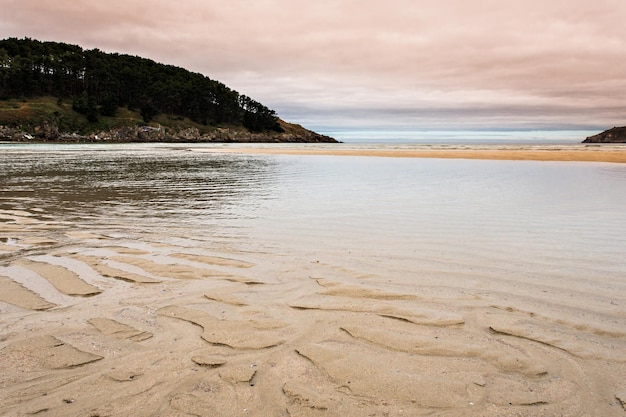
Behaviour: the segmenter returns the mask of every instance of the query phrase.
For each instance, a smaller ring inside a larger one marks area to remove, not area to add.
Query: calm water
[[[342,415],[556,416],[583,415],[622,416],[626,364],[626,164],[325,156],[249,155],[210,151],[213,146],[126,145],[122,146],[0,146],[0,269],[3,286],[11,279],[59,306],[46,311],[26,313],[0,300],[5,344],[46,333],[105,358],[100,362],[69,369],[35,371],[27,349],[8,346],[7,365],[20,370],[0,379],[14,410],[61,415],[69,409],[63,398],[75,398],[80,410],[99,410],[85,403],[91,392],[111,392],[110,398],[96,398],[106,415],[205,414],[285,415],[293,403],[326,406]],[[102,294],[89,298],[64,296],[28,265],[66,266],[102,289]],[[147,330],[155,336],[142,342],[121,341],[93,328],[93,318],[99,316]],[[220,371],[193,366],[194,355],[228,359]],[[164,279],[158,284],[131,283],[120,280],[129,272]],[[252,368],[254,380],[236,383],[220,374]],[[132,382],[112,377],[137,368],[142,379]],[[323,410],[302,408],[304,415]]]
[[[417,263],[431,270],[481,268],[486,274],[496,267],[527,275],[540,274],[600,276],[623,284],[626,273],[626,165],[601,163],[460,160],[359,157],[212,154],[191,149],[152,145],[110,146],[3,146],[0,150],[0,210],[23,210],[58,224],[57,234],[69,228],[95,228],[113,234],[129,235],[147,233],[162,235],[164,239],[189,235],[223,239],[246,250],[307,257],[337,256],[349,262],[372,262],[378,259],[394,259],[393,266],[411,272]]]

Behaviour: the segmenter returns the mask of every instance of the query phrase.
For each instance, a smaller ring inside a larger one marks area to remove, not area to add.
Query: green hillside
[[[203,75],[135,56],[105,53],[96,49],[84,50],[78,46],[55,42],[42,42],[37,40],[9,38],[0,41],[0,139],[7,140],[35,137],[44,140],[67,140],[78,137],[85,139],[108,136],[112,140],[132,141],[136,140],[257,141],[333,141],[332,139],[281,121],[274,111],[247,96]]]

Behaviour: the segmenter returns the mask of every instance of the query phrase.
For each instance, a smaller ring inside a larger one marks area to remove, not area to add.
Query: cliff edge
[[[626,143],[626,127],[614,127],[610,129],[596,135],[591,136],[586,138],[582,143]]]
[[[97,122],[89,122],[85,115],[75,111],[70,102],[53,97],[38,97],[38,98],[15,100],[0,100],[0,141],[16,142],[81,143],[118,143],[143,142],[188,143],[233,142],[292,143],[337,143],[334,138],[311,131],[297,124],[289,123],[277,118],[277,128],[260,131],[253,131],[241,125],[226,123],[219,125],[202,124],[181,116],[162,114],[155,115],[151,122],[146,122],[138,111],[133,111],[126,108],[119,108],[114,116],[99,116]]]

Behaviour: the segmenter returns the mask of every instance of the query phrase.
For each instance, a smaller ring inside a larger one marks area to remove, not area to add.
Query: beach
[[[427,416],[623,416],[626,411],[626,292],[621,190],[610,196],[594,182],[585,187],[584,176],[597,175],[611,191],[623,184],[623,171],[603,162],[626,162],[624,151],[589,148],[574,151],[526,150],[277,149],[259,148],[198,149],[192,147],[174,151],[158,149],[87,153],[73,148],[48,157],[49,168],[40,168],[42,151],[20,150],[6,160],[5,194],[0,205],[0,416]],[[376,158],[327,159],[354,155],[423,158],[514,159],[594,162],[561,164],[476,161],[394,165]],[[538,178],[562,177],[560,182],[533,189],[535,179],[484,182],[513,169],[517,178],[536,173]],[[88,183],[75,161],[81,161],[98,179]],[[400,184],[386,191],[378,182],[393,179]],[[469,177],[479,187],[477,192],[458,182]],[[38,184],[49,176],[56,189]],[[571,185],[571,194],[553,195]],[[583,217],[593,209],[594,221]],[[419,183],[425,187],[410,195]]]
[[[403,145],[379,147],[360,144],[355,147],[352,143],[327,147],[294,146],[268,147],[239,147],[235,145],[224,149],[212,149],[208,152],[223,152],[265,154],[310,155],[361,156],[367,156],[405,158],[435,158],[458,159],[558,161],[599,162],[626,163],[626,146],[618,145],[503,145],[485,145],[481,146],[471,145]]]

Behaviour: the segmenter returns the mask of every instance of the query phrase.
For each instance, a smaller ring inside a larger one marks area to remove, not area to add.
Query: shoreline
[[[347,156],[368,157],[450,159],[509,160],[541,161],[626,163],[626,145],[617,144],[568,144],[564,145],[484,144],[386,144],[382,143],[372,144],[329,143],[315,142],[306,143],[230,142],[61,142],[22,142],[0,141],[0,147],[3,145],[21,147],[45,145],[52,146],[86,146],[152,145],[179,147],[190,151],[206,153],[256,154],[277,155]]]
[[[193,149],[203,152],[285,155],[351,156],[406,158],[465,159],[506,160],[551,161],[592,162],[626,163],[626,146],[622,149],[617,147],[609,149],[602,149],[598,146],[572,149],[565,149],[560,146],[553,149],[545,148],[535,149],[528,147],[509,149],[490,149],[486,148],[474,149],[461,148],[451,149],[440,148],[422,149],[392,149],[352,148],[348,149],[334,148],[279,148],[256,147],[252,148],[241,147],[210,149]]]

